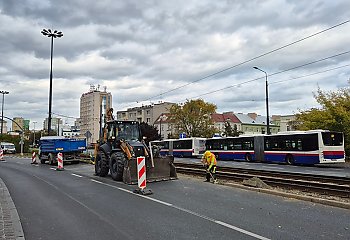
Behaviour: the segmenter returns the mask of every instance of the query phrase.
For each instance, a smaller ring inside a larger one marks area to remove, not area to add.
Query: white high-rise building
[[[106,87],[104,87],[104,91],[102,92],[95,88],[92,84],[90,87],[90,91],[86,93],[83,93],[80,99],[80,120],[79,118],[80,130],[81,136],[87,137],[87,143],[96,143],[97,140],[99,140],[99,135],[101,126],[100,123],[100,118],[101,114],[105,114],[108,109],[112,107],[112,97],[111,93],[106,91]]]

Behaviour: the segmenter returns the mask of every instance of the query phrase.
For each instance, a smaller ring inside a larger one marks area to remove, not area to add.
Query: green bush
[[[16,136],[12,135],[3,134],[1,135],[0,136],[0,141],[3,142],[7,142],[12,143],[14,144],[16,148],[16,152],[19,153],[21,152],[21,145],[20,147],[21,136],[15,135]],[[29,152],[29,142],[25,140],[24,139],[23,151],[24,153]]]

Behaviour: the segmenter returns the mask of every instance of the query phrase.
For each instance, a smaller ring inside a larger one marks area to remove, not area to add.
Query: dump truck
[[[95,174],[98,176],[103,177],[107,176],[110,171],[111,178],[117,181],[122,181],[128,184],[136,184],[138,180],[137,175],[137,157],[145,157],[146,173],[146,178],[147,182],[176,179],[177,177],[173,156],[164,156],[154,155],[151,147],[146,144],[141,134],[139,122],[133,121],[122,121],[111,119],[113,120],[107,120],[103,129],[103,137],[96,146],[95,151]]]
[[[62,152],[63,157],[63,161],[68,161],[72,162],[75,161],[79,161],[80,157],[79,156],[82,152],[86,150],[86,139],[81,139],[67,138],[59,136],[47,136],[45,137],[41,137],[39,143],[39,158],[41,163],[44,164],[48,160],[50,165],[57,163],[57,154]]]

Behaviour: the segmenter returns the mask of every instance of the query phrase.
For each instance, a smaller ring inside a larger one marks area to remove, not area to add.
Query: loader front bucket
[[[168,180],[172,180],[177,179],[176,169],[174,165],[174,156],[160,156],[153,158],[153,166],[150,158],[146,158],[146,178],[147,182],[161,181]],[[128,161],[124,166],[123,177],[123,182],[129,184],[137,184],[138,180],[137,175],[137,162],[136,158],[132,158],[132,159]]]

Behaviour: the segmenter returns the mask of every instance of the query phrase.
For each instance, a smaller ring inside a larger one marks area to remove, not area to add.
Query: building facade
[[[88,144],[92,143],[96,143],[99,138],[101,127],[100,120],[101,116],[105,115],[107,110],[112,107],[112,97],[111,93],[106,91],[106,87],[102,92],[97,89],[93,86],[91,86],[90,91],[86,93],[83,93],[80,99],[80,117],[78,123],[80,126],[80,133],[82,137],[86,137]]]
[[[120,120],[129,120],[141,122],[144,122],[150,125],[154,125],[156,120],[158,119],[160,115],[167,113],[169,113],[171,106],[175,105],[174,103],[166,102],[160,102],[160,103],[149,105],[144,106],[140,107],[130,108],[125,111],[118,111],[117,114],[117,119]]]
[[[30,120],[26,120],[21,117],[15,117],[13,118],[12,127],[12,131],[19,132],[23,131],[22,130],[22,129],[25,130],[29,130],[29,126]]]
[[[225,124],[228,123],[231,125],[232,129],[233,129],[236,124],[237,130],[238,131],[242,131],[241,128],[241,123],[239,119],[237,118],[233,112],[225,112],[223,113],[215,113],[211,115],[211,118],[214,124],[214,127],[219,131],[217,132],[221,135],[223,135],[225,131]]]
[[[238,118],[241,123],[241,131],[245,134],[267,134],[267,131],[266,116],[262,116],[255,113],[250,113],[246,114],[240,113],[235,113],[235,116]],[[280,126],[276,125],[272,120],[270,117],[269,122],[270,134],[275,134],[279,132],[280,130]]]
[[[60,130],[63,126],[63,122],[61,118],[52,117],[51,120],[51,130],[55,131],[57,135],[60,131]],[[48,131],[48,118],[46,118],[43,123],[43,127],[45,131]]]
[[[0,118],[0,128],[2,126],[2,133],[5,134],[8,132],[7,127],[7,121],[3,120],[2,125],[1,123],[2,120]]]
[[[168,113],[163,113],[157,118],[153,125],[155,127],[158,129],[158,132],[162,140],[163,139],[168,139],[170,135],[171,136],[174,136],[175,134],[174,122],[170,119],[170,114]]]
[[[280,131],[282,132],[289,131],[293,131],[297,130],[295,127],[296,123],[295,125],[296,116],[294,115],[274,115],[273,114],[272,119],[275,124],[280,126]]]
[[[75,126],[66,126],[62,129],[61,136],[68,138],[75,138],[80,136],[80,128],[79,128]]]

